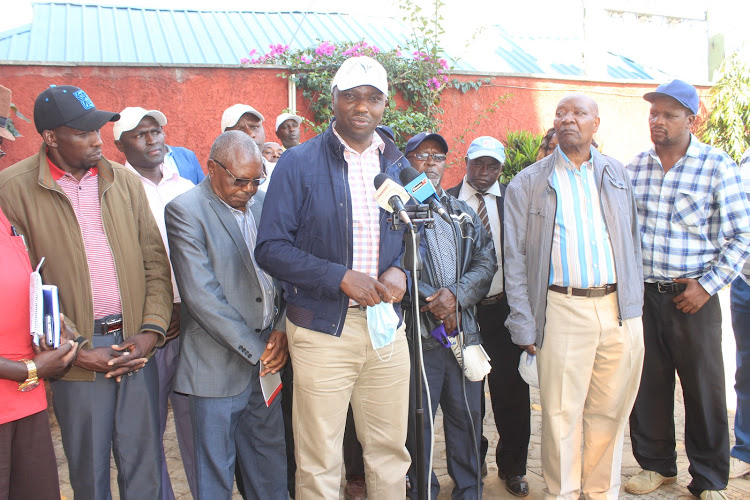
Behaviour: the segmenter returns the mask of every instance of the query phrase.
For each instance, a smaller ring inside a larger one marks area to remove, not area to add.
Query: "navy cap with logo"
[[[45,130],[51,130],[61,126],[65,126],[82,131],[91,131],[100,129],[107,122],[119,120],[120,116],[118,113],[98,110],[85,92],[78,87],[66,85],[58,86],[52,85],[37,97],[34,108],[34,120],[37,130],[40,134]]]
[[[449,149],[447,143],[444,138],[440,135],[435,133],[421,132],[410,139],[407,143],[405,149],[404,155],[406,156],[419,147],[420,144],[426,140],[433,140],[437,142],[443,150],[443,152],[447,154]]]

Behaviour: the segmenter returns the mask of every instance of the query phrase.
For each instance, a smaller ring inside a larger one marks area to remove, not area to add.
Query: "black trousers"
[[[506,298],[504,297],[495,304],[477,306],[477,314],[484,348],[490,357],[492,369],[487,377],[490,392],[495,423],[499,434],[499,439],[496,451],[496,461],[500,474],[508,476],[525,475],[530,434],[530,404],[529,387],[523,380],[518,371],[518,365],[523,350],[512,342],[510,334],[504,323],[510,311]],[[486,440],[483,435],[482,458],[486,455],[487,447]]]
[[[643,314],[645,353],[644,365],[640,388],[630,419],[631,438],[634,456],[643,469],[657,472],[665,476],[675,476],[678,471],[676,463],[674,412],[675,370],[679,376],[683,391],[685,410],[685,444],[692,480],[688,488],[696,495],[705,490],[722,490],[727,486],[729,471],[729,438],[723,360],[721,346],[721,310],[718,296],[714,296],[694,315],[683,313],[677,309],[672,301],[679,293],[659,293],[656,289],[646,285]]]

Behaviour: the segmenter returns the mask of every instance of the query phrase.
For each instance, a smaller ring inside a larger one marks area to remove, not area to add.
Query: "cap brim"
[[[15,141],[15,138],[11,132],[5,127],[1,128],[0,129],[0,137],[11,141]]]
[[[650,92],[643,95],[643,99],[649,102],[653,102],[654,99],[658,97],[669,97],[673,99],[679,103],[684,107],[696,115],[697,111],[692,110],[691,107],[681,100],[667,93],[661,92]]]
[[[83,131],[90,131],[97,130],[103,127],[106,123],[118,121],[120,118],[120,114],[118,113],[103,111],[95,109],[69,122],[64,124],[64,126]]]
[[[443,149],[446,154],[448,153],[449,149],[446,141],[441,135],[432,133],[434,134],[428,134],[424,137],[418,142],[410,144],[407,141],[407,145],[404,154],[407,155],[417,149],[424,141],[428,140],[432,140],[438,143]]]
[[[495,159],[502,164],[506,161],[500,155],[494,151],[490,150],[479,150],[466,155],[471,160],[482,157],[491,157]]]

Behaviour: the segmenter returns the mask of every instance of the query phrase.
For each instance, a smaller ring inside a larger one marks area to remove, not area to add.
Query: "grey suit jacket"
[[[212,190],[208,176],[192,190],[177,197],[165,207],[165,218],[173,269],[182,300],[180,335],[181,347],[174,384],[174,391],[205,397],[225,397],[237,395],[246,388],[252,371],[265,349],[270,331],[263,332],[263,297],[253,262],[234,216]],[[260,219],[264,194],[257,192],[251,210],[257,224]],[[285,331],[285,321],[281,314],[277,316],[274,328]],[[277,285],[277,298],[281,291]]]

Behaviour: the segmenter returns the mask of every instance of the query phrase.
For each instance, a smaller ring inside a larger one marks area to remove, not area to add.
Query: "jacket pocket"
[[[610,189],[606,190],[612,194],[611,201],[612,207],[629,216],[630,210],[630,201],[628,195],[627,186],[624,180],[613,177],[607,173],[605,181]]]
[[[675,197],[671,218],[672,223],[679,224],[691,227],[699,227],[704,225],[706,221],[708,211],[706,206],[707,196],[706,194],[687,192],[678,192]]]

